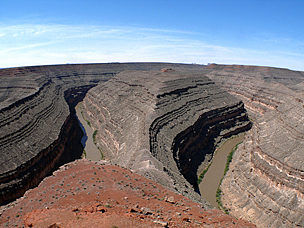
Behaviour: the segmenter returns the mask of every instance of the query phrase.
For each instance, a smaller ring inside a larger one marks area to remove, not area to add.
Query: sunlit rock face
[[[233,135],[249,129],[251,125],[242,102],[221,89],[213,82],[203,74],[169,70],[155,72],[133,71],[125,71],[117,75],[108,81],[95,87],[88,92],[83,101],[83,107],[85,118],[89,120],[93,128],[98,131],[96,138],[96,142],[106,157],[115,163],[131,169],[151,179],[155,180],[168,188],[179,192],[196,201],[203,202],[206,207],[211,207],[193,189],[196,185],[198,167],[209,162],[206,158],[211,156],[216,146],[220,141]]]
[[[304,221],[304,138],[304,73],[282,69],[263,67],[229,66],[212,65],[205,69],[206,74],[221,87],[242,99],[254,122],[252,129],[248,132],[244,144],[236,151],[228,173],[221,186],[223,193],[222,199],[225,207],[229,209],[232,215],[252,221],[260,227],[304,227]]]

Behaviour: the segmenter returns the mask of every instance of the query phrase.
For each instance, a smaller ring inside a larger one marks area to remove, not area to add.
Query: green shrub
[[[96,143],[96,136],[98,132],[98,130],[95,130],[93,133],[93,141],[95,145]]]
[[[83,155],[85,159],[87,156],[87,154],[85,150],[83,150]]]
[[[203,170],[203,171],[199,176],[197,181],[197,185],[199,185],[202,181],[210,166],[212,162],[210,162],[205,170]]]
[[[87,123],[89,126],[90,127],[91,127],[91,123],[87,120],[86,120],[84,116],[83,111],[81,111],[82,117]]]
[[[99,148],[101,147],[97,147],[100,152],[101,156],[101,158],[102,160],[104,156],[101,149]]]

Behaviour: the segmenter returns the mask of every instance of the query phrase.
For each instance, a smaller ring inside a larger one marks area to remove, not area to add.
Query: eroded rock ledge
[[[303,161],[304,141],[304,83],[304,73],[282,69],[263,67],[238,66],[210,65],[203,71],[219,85],[243,100],[251,115],[255,120],[252,129],[246,136],[245,142],[236,152],[229,170],[221,186],[223,193],[222,199],[225,207],[229,208],[232,215],[254,222],[258,227],[304,227],[304,165]]]
[[[213,152],[216,146],[221,140],[239,132],[248,130],[251,126],[242,102],[221,89],[205,76],[201,74],[190,74],[186,72],[172,71],[160,72],[125,71],[106,82],[95,87],[89,91],[84,99],[83,106],[86,117],[91,123],[94,129],[99,131],[96,137],[97,144],[106,157],[115,163],[131,169],[151,179],[155,180],[168,188],[179,192],[193,200],[203,202],[206,206],[210,204],[206,202],[192,189],[196,186],[196,173],[199,166],[207,163]]]
[[[73,108],[84,96],[88,90],[99,83],[106,81],[119,72],[127,69],[150,70],[159,70],[165,67],[171,67],[175,64],[159,63],[130,63],[128,64],[100,64],[44,66],[13,68],[0,70],[0,78],[1,82],[0,95],[0,204],[6,203],[19,197],[28,189],[35,186],[48,174],[55,168],[64,163],[80,158],[82,151],[80,140],[82,136],[82,132],[74,115]],[[176,67],[186,68],[201,67],[193,65],[176,64]]]

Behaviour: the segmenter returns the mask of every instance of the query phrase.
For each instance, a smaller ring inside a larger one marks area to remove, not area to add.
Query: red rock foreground
[[[238,220],[218,210],[206,210],[199,204],[191,201],[185,197],[172,192],[164,188],[155,182],[147,179],[126,169],[117,166],[109,165],[106,161],[93,162],[86,160],[79,160],[63,166],[51,176],[46,178],[35,188],[28,191],[23,197],[12,203],[1,208],[0,227],[108,227],[112,228],[117,227],[121,228],[130,227],[255,227],[255,225],[243,220]]]

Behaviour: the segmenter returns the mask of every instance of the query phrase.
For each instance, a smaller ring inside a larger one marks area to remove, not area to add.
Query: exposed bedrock
[[[221,89],[205,76],[201,74],[192,74],[176,71],[160,72],[124,71],[108,81],[93,88],[86,95],[83,102],[84,115],[91,123],[94,130],[98,130],[96,140],[104,155],[115,163],[134,170],[141,174],[185,195],[193,200],[203,202],[208,207],[212,207],[194,191],[197,178],[196,174],[199,166],[207,164],[216,146],[221,140],[230,136],[249,129],[251,125],[242,102]]]
[[[164,67],[169,67],[175,64],[159,63],[131,63],[129,64],[99,64],[43,66],[14,68],[0,70],[0,182],[0,204],[4,204],[20,196],[29,188],[33,187],[38,184],[40,180],[61,164],[68,162],[81,157],[82,149],[80,142],[82,136],[82,132],[74,115],[74,107],[78,102],[82,100],[88,90],[100,83],[106,81],[122,70],[131,69],[159,70]],[[176,67],[187,68],[201,67],[202,66],[177,64]]]
[[[204,68],[204,65],[188,64],[160,63],[105,63],[103,64],[72,64],[60,65],[38,66],[23,67],[2,69],[0,71],[0,78],[1,82],[0,87],[0,110],[12,104],[37,92],[42,85],[44,84],[46,80],[50,80],[66,89],[68,88],[91,84],[95,85],[102,81],[106,81],[118,73],[125,70],[159,70],[163,68],[169,68],[173,67],[176,69],[196,70]]]
[[[220,86],[242,99],[255,120],[252,129],[248,132],[244,143],[236,152],[227,174],[221,186],[223,193],[222,199],[224,206],[230,209],[230,214],[253,222],[259,227],[304,227],[304,160],[303,156],[304,146],[304,86],[304,73],[282,69],[263,67],[231,66],[224,66],[212,65],[203,71]]]
[[[0,202],[5,203],[15,199],[16,197],[20,197],[27,189],[36,185],[55,167],[61,163],[60,160],[65,161],[70,161],[81,156],[82,152],[78,142],[82,135],[81,129],[77,129],[77,121],[74,116],[70,116],[68,110],[68,106],[64,99],[61,89],[48,81],[42,86],[38,92],[26,100],[1,111],[0,114],[1,123],[0,144],[1,151]],[[64,151],[67,153],[62,157]]]

